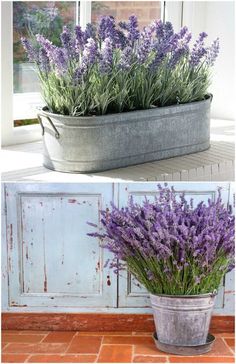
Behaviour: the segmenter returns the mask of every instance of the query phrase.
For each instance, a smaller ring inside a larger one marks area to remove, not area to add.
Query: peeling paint
[[[26,254],[25,254],[27,261],[29,258],[28,251],[28,247],[26,247]]]
[[[68,203],[76,203],[78,201],[75,199],[68,199]]]
[[[46,266],[44,263],[44,292],[47,292],[47,277],[46,270]]]
[[[107,276],[107,285],[110,286],[111,286],[110,276],[108,274]]]
[[[100,262],[98,261],[95,269],[96,271],[97,274],[100,269]]]
[[[14,249],[13,248],[13,227],[11,223],[10,226],[10,242],[9,240],[10,246],[10,250]]]

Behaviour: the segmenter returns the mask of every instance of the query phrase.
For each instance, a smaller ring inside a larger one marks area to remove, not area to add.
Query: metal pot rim
[[[213,297],[217,295],[217,291],[214,291],[214,292],[202,294],[192,295],[176,295],[160,294],[154,294],[150,293],[150,296],[157,297],[166,297],[175,299],[176,298],[186,299],[191,298],[191,299],[198,298],[202,298]]]
[[[166,108],[171,108],[182,107],[185,105],[194,105],[202,103],[203,104],[210,101],[210,103],[211,103],[213,96],[211,93],[207,93],[209,94],[206,94],[204,99],[199,101],[193,101],[188,103],[180,104],[176,104],[168,106],[156,107],[147,109],[139,110],[127,111],[119,113],[113,113],[102,115],[96,116],[98,115],[82,116],[74,116],[59,114],[52,113],[48,111],[47,106],[42,107],[39,111],[44,114],[53,117],[59,117],[62,119],[67,119],[72,120],[79,119],[83,120],[88,119],[92,120],[100,118],[108,117],[113,117],[117,115],[122,115],[127,114],[132,115],[132,113],[136,113],[148,111],[159,110],[163,110]]]

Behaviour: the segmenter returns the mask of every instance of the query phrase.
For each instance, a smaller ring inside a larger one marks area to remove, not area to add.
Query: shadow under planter
[[[44,166],[52,170],[75,173],[86,172],[96,172],[148,162],[206,150],[210,145],[210,110],[212,95],[208,95],[205,100],[184,104],[144,110],[119,113],[100,116],[80,117],[65,116],[51,113],[45,107],[38,116],[42,129],[44,148]]]

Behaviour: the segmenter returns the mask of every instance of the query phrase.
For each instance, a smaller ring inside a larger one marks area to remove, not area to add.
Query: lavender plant
[[[116,273],[127,267],[137,280],[146,287],[148,291],[154,294],[186,295],[212,292],[218,288],[225,273],[233,269],[234,265],[234,216],[222,203],[220,188],[216,201],[208,199],[208,203],[201,202],[194,208],[192,199],[189,204],[183,194],[177,194],[174,188],[170,188],[166,185],[162,188],[159,184],[158,193],[153,203],[146,198],[142,205],[135,203],[131,197],[126,208],[119,208],[112,204],[111,211],[107,210],[101,211],[102,232],[94,223],[87,223],[96,228],[96,232],[88,234],[93,237],[99,237],[103,248],[107,249],[114,254],[114,259],[110,263],[110,268],[114,268]]]
[[[111,16],[102,17],[98,26],[88,24],[84,32],[79,25],[72,31],[65,26],[60,36],[61,46],[56,46],[41,35],[37,34],[34,40],[22,38],[22,43],[28,55],[29,60],[36,63],[45,101],[50,112],[71,116],[96,115],[126,111],[137,110],[202,100],[207,97],[207,92],[211,77],[209,72],[219,54],[219,40],[217,39],[209,46],[205,45],[206,33],[201,33],[195,43],[190,48],[191,34],[186,26],[176,34],[170,22],[155,21],[150,25],[139,31],[137,17],[132,14],[127,22],[116,24],[115,19]]]

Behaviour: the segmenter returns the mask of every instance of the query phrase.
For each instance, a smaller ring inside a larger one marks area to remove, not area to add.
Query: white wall
[[[235,20],[234,1],[185,1],[184,6],[183,23],[191,28],[194,38],[202,31],[208,32],[208,40],[209,42],[218,37],[220,38],[220,53],[213,70],[213,81],[209,91],[213,94],[212,113],[213,118],[234,120],[235,116],[235,53]]]

